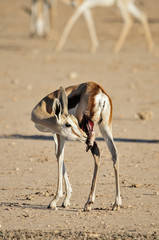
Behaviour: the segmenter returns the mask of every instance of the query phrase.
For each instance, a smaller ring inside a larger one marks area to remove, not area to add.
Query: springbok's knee
[[[116,149],[114,149],[113,153],[112,151],[112,157],[113,165],[115,168],[118,162],[118,157]]]
[[[91,147],[91,151],[93,155],[94,157],[94,155],[100,157],[100,151],[96,142],[94,140],[94,144],[92,148]]]

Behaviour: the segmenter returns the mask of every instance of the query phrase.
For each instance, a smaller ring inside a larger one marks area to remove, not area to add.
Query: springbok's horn
[[[65,91],[63,87],[60,87],[60,91],[59,98],[62,108],[62,114],[68,114],[68,99]]]

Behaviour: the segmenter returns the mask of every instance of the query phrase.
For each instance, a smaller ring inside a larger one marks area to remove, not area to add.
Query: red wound
[[[83,118],[80,124],[81,129],[89,136],[90,136],[93,130],[94,124],[94,123],[88,116],[84,114],[83,117]]]

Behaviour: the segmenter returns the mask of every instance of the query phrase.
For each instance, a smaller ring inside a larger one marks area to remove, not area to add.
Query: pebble
[[[52,61],[52,57],[48,55],[46,56],[45,57],[45,61],[49,62]]]
[[[25,217],[29,217],[29,214],[28,213],[24,213],[23,216],[23,217],[27,218]]]
[[[144,120],[148,120],[152,119],[153,115],[153,112],[149,110],[143,110],[137,113],[137,114],[139,118],[139,119]]]
[[[5,208],[5,210],[10,211],[10,209],[9,208]]]
[[[39,54],[40,50],[38,49],[33,49],[32,53],[35,55]]]
[[[155,190],[154,195],[159,195],[159,192],[157,190],[156,192]]]
[[[12,101],[13,99],[13,102],[17,102],[18,98],[17,97],[13,97]]]
[[[136,67],[133,67],[132,70],[133,73],[138,73],[139,71],[140,70]]]
[[[32,90],[33,86],[32,88],[32,85],[27,85],[27,87],[26,87],[28,91]]]
[[[129,88],[134,89],[135,89],[135,85],[131,83],[130,85],[129,83]]]
[[[20,169],[19,168],[15,168],[16,171],[20,171]]]
[[[126,127],[125,129],[124,127],[123,132],[127,132],[128,131]]]
[[[126,182],[128,181],[124,180],[123,179],[122,184],[126,184],[125,185],[128,183]]]
[[[47,192],[42,194],[46,197],[50,196],[51,195]]]
[[[27,195],[26,200],[30,200],[29,201],[32,199],[30,198],[32,197],[28,196]]]
[[[99,234],[97,233],[90,233],[89,232],[88,237],[93,238],[98,238],[99,236]]]
[[[142,184],[132,184],[131,187],[136,188],[141,188],[142,186]]]
[[[78,75],[77,72],[72,71],[72,72],[69,73],[69,78],[72,79],[76,79]]]
[[[15,142],[11,142],[11,145],[14,146],[17,144]]]
[[[128,208],[132,208],[132,205],[128,205]]]
[[[19,83],[19,80],[17,79],[13,79],[12,78],[11,83],[15,85]]]

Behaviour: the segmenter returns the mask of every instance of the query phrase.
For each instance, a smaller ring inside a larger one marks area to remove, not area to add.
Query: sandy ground
[[[115,7],[107,9],[98,8],[93,10],[100,46],[95,56],[89,53],[90,42],[86,26],[82,17],[73,29],[63,51],[59,54],[55,52],[54,48],[66,21],[73,10],[67,6],[60,4],[57,26],[57,38],[53,41],[29,37],[29,25],[30,17],[25,10],[30,7],[30,1],[13,0],[0,0],[0,7],[0,155],[0,239],[100,239],[159,239],[159,89],[159,20],[158,16],[159,6],[159,0],[139,1],[139,6],[146,11],[150,20],[150,24],[155,44],[153,53],[148,52],[143,30],[140,24],[135,24],[121,52],[116,54],[111,50],[119,34],[122,24],[120,13]],[[57,212],[46,208],[56,191],[57,177],[57,165],[54,153],[54,143],[50,135],[42,135],[35,129],[33,124],[30,120],[30,114],[32,109],[41,98],[60,87],[81,83],[87,81],[94,81],[102,85],[112,99],[114,107],[113,116],[113,134],[120,157],[120,181],[123,206],[119,211],[111,211],[111,207],[115,197],[115,191],[114,176],[111,158],[105,143],[97,129],[96,137],[101,150],[101,166],[97,184],[96,199],[91,212],[83,212],[83,208],[88,196],[93,172],[93,160],[90,153],[85,153],[85,146],[76,142],[67,141],[65,152],[65,161],[73,192],[70,208],[66,209],[60,208],[63,198],[59,202]],[[76,73],[76,78],[71,77],[72,72]]]

